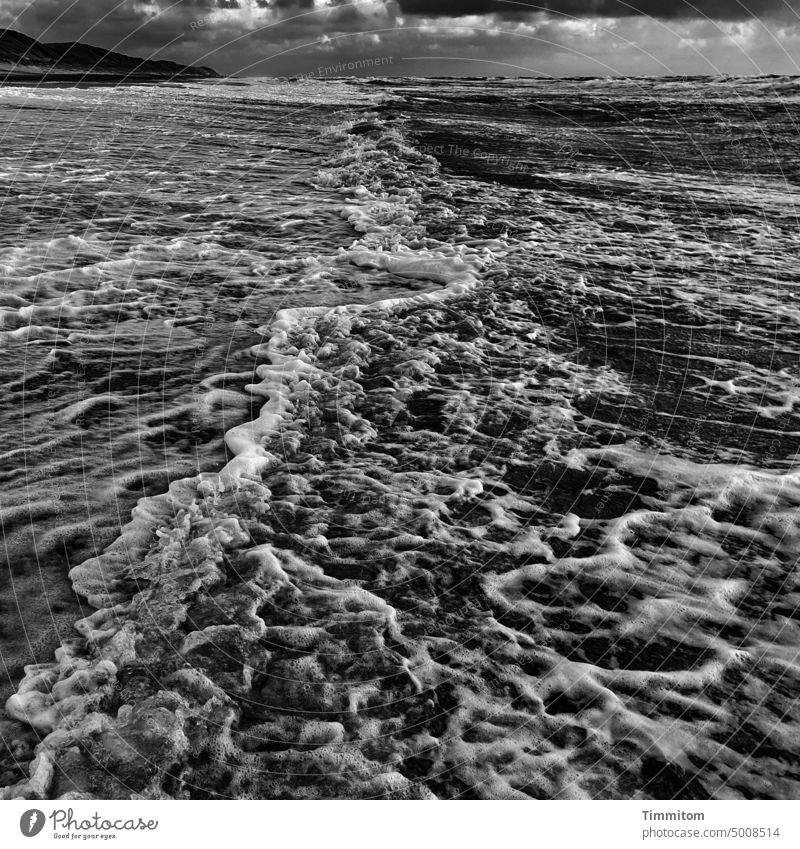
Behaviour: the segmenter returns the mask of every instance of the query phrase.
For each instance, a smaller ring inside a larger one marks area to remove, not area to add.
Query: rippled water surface
[[[6,796],[521,798],[795,798],[800,788],[798,691],[799,391],[797,81],[767,80],[249,82],[115,88],[0,89],[0,227],[2,418],[4,568],[0,580],[0,644],[4,664]]]

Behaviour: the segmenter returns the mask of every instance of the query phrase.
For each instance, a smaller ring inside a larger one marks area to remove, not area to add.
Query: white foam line
[[[256,369],[262,382],[245,387],[250,393],[268,396],[270,400],[263,406],[257,419],[230,429],[225,436],[226,445],[236,455],[219,473],[219,484],[221,491],[235,487],[241,479],[262,474],[276,459],[263,448],[264,442],[277,434],[285,418],[291,414],[291,386],[302,376],[321,375],[303,349],[293,356],[284,353],[289,335],[304,319],[338,313],[353,315],[369,312],[386,312],[427,303],[435,303],[469,292],[479,284],[479,279],[467,263],[459,259],[435,256],[421,257],[418,252],[387,252],[376,250],[355,250],[348,253],[351,263],[358,266],[383,270],[411,279],[426,279],[445,284],[442,290],[405,297],[388,298],[369,304],[353,304],[335,307],[306,307],[279,311],[270,328],[271,334],[267,347],[267,354],[270,364]]]

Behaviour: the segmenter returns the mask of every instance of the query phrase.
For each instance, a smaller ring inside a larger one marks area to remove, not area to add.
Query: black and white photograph
[[[799,840],[800,710],[800,3],[782,0],[0,0],[0,841],[109,839],[163,845],[195,827],[199,846],[259,840],[236,825],[236,810],[279,821],[280,802],[419,802],[413,807],[289,806],[293,822],[350,834],[343,847],[378,846],[379,835],[461,848],[522,838],[503,818],[561,823],[546,842],[571,845],[797,846]],[[592,837],[594,811],[627,830]],[[472,844],[466,824],[473,811],[491,835]],[[443,823],[441,835],[407,829],[429,815]],[[275,830],[267,845],[311,846]],[[377,816],[371,838],[352,822]],[[518,800],[534,807],[477,805]]]

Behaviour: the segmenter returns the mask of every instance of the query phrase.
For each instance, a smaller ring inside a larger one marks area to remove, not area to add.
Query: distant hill
[[[7,29],[0,29],[0,79],[7,77],[81,75],[86,74],[140,79],[138,78],[219,77],[218,73],[209,67],[187,66],[164,60],[150,60],[129,56],[78,42],[42,43],[22,33]]]

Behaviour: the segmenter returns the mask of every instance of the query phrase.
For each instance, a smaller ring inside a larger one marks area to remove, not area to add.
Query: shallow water
[[[218,467],[224,459],[222,438],[228,426],[252,417],[242,378],[254,369],[246,350],[263,339],[258,329],[291,294],[292,303],[341,303],[343,289],[324,279],[302,289],[297,280],[315,251],[331,252],[351,235],[338,213],[339,196],[313,189],[308,182],[326,149],[325,137],[342,107],[320,106],[309,92],[298,104],[287,100],[285,87],[272,86],[266,98],[239,87],[186,85],[52,90],[4,88],[1,97],[5,155],[0,158],[3,204],[0,270],[3,279],[0,366],[8,400],[2,410],[4,568],[3,608],[5,687],[20,674],[22,662],[47,659],[80,615],[79,603],[65,578],[68,567],[100,551],[119,534],[139,496],[162,492],[171,480]],[[50,621],[47,629],[27,627],[26,621]],[[344,104],[367,99],[348,93]],[[25,611],[21,623],[16,598]]]
[[[9,681],[7,782],[9,795],[482,798],[793,798],[798,791],[797,730],[798,353],[795,80],[346,82],[0,92],[9,153],[0,163],[5,187],[3,368],[11,396],[0,424],[7,435],[2,508],[9,563],[3,590],[3,654]]]

